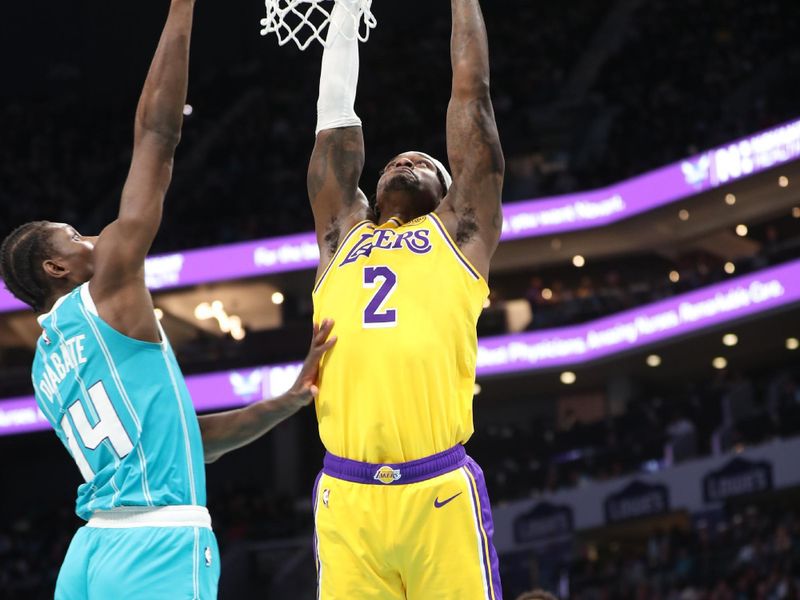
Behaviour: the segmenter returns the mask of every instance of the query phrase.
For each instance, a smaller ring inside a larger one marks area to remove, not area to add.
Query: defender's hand
[[[305,406],[311,403],[318,395],[317,379],[319,374],[319,364],[324,354],[334,346],[337,340],[337,336],[329,337],[334,325],[334,320],[324,319],[321,324],[314,323],[311,347],[300,372],[294,384],[288,393],[298,406]]]

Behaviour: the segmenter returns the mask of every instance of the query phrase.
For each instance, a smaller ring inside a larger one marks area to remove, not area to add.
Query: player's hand
[[[309,404],[318,396],[319,390],[317,386],[317,381],[319,373],[319,364],[324,354],[334,346],[337,340],[336,336],[329,337],[335,322],[329,319],[324,319],[321,324],[314,324],[310,349],[296,380],[289,393],[298,405],[305,406]]]

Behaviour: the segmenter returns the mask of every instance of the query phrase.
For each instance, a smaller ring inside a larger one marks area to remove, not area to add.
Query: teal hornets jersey
[[[162,329],[162,344],[132,339],[116,331],[99,317],[86,283],[58,300],[50,312],[38,318],[43,331],[38,341],[32,371],[33,384],[38,405],[77,464],[85,481],[78,489],[76,513],[87,521],[94,511],[127,506],[205,505],[205,476],[202,443],[198,421],[188,390],[172,349]]]

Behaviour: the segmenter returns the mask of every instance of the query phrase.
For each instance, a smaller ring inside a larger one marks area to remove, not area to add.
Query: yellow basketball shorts
[[[493,525],[489,500],[482,471],[460,445],[436,455],[403,464],[368,464],[328,455],[314,488],[315,542],[319,600],[502,600],[498,560],[492,541]]]

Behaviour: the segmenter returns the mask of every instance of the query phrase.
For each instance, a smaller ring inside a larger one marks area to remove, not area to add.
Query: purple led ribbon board
[[[579,325],[534,332],[486,338],[479,341],[477,371],[479,376],[561,367],[588,362],[759,313],[800,301],[800,259],[787,264],[724,282],[658,302]]]
[[[611,186],[586,192],[509,204],[504,207],[503,241],[556,234],[607,225],[743,178],[800,157],[800,120],[797,120]],[[304,233],[290,236],[154,256],[146,261],[146,276],[148,287],[156,290],[315,268],[318,263],[319,256],[314,233]],[[26,307],[0,286],[0,312],[22,310]]]
[[[302,362],[191,376],[185,378],[197,412],[201,412],[239,408],[265,397],[274,397],[283,393],[293,384],[302,366]],[[0,436],[48,429],[50,425],[38,407],[33,396],[6,399],[0,402]]]
[[[580,193],[509,204],[504,207],[503,240],[550,235],[607,225],[744,178],[800,157],[800,119],[708,151],[605,188]]]
[[[800,259],[790,263],[745,276],[584,324],[529,333],[507,335],[479,340],[477,366],[478,376],[546,369],[578,364],[606,357],[747,316],[800,302]],[[265,397],[276,397],[290,387],[301,367],[301,362],[192,376],[186,380],[196,408],[200,412],[240,407]],[[31,397],[10,399],[0,402],[0,436],[46,429],[49,425]]]

